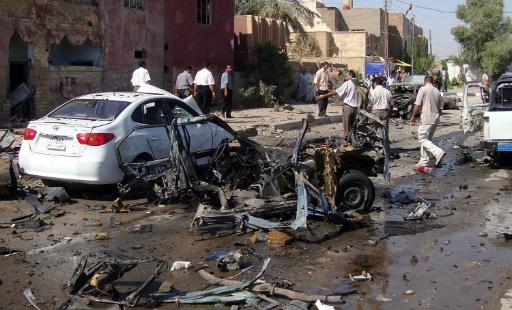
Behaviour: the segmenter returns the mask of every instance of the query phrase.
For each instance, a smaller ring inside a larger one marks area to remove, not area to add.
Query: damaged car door
[[[489,106],[489,92],[487,88],[480,83],[473,83],[465,85],[463,95],[462,127],[464,133],[472,133],[480,131],[483,129],[484,119],[484,115]]]

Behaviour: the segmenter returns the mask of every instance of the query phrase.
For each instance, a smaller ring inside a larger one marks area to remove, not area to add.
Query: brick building
[[[22,83],[26,83],[34,92],[33,99],[28,110],[24,112],[25,116],[34,117],[42,116],[65,100],[84,93],[99,91],[123,91],[131,89],[130,80],[132,71],[136,68],[139,60],[145,60],[152,79],[151,84],[171,90],[176,75],[189,64],[199,69],[204,61],[211,62],[215,77],[218,78],[225,64],[233,63],[233,0],[193,0],[187,1],[147,0],[1,0],[0,5],[0,91],[0,119],[8,119],[11,115],[10,101],[6,99],[13,90]]]
[[[338,62],[363,73],[365,69],[366,56],[377,55],[382,57],[384,53],[383,42],[383,35],[385,31],[385,12],[380,8],[353,8],[353,1],[345,0],[342,9],[326,6],[323,2],[315,0],[303,0],[302,4],[317,14],[312,26],[305,25],[305,30],[318,41],[321,52],[321,58],[334,63]],[[423,37],[423,30],[412,22],[403,13],[388,13],[389,51],[390,57],[401,59],[411,46],[413,37]]]

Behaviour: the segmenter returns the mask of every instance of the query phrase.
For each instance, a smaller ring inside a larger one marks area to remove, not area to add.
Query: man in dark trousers
[[[194,96],[199,106],[204,114],[208,114],[210,110],[211,104],[213,99],[215,99],[215,82],[212,74],[209,70],[210,64],[209,62],[205,62],[203,69],[198,72],[195,77],[194,84]]]
[[[224,72],[221,77],[221,89],[224,101],[224,104],[222,112],[223,116],[228,118],[232,118],[231,114],[232,108],[233,88],[232,69],[231,65],[227,65]]]
[[[321,67],[316,73],[314,79],[315,88],[317,96],[321,97],[324,95],[329,93],[330,86],[330,82],[329,63],[324,62]],[[318,103],[318,117],[325,117],[328,104],[328,97],[322,97],[325,99],[317,99]]]
[[[187,70],[184,71],[177,76],[175,90],[176,88],[176,94],[179,98],[183,99],[189,96],[192,89],[193,83],[193,79],[191,75],[192,70],[192,66],[188,66]]]

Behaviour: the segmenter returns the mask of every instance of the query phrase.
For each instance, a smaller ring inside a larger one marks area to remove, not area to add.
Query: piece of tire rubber
[[[361,212],[368,212],[371,210],[375,197],[375,189],[373,184],[366,174],[356,170],[350,170],[345,172],[338,182],[338,186],[335,199],[336,205],[339,212],[344,212],[350,210],[355,210]],[[361,201],[356,201],[353,206],[343,201],[347,191],[353,191],[359,189],[359,195],[361,195]]]

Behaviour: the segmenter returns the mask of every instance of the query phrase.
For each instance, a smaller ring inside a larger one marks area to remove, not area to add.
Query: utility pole
[[[411,71],[411,75],[414,75],[414,62],[415,48],[414,50],[415,42],[415,15],[413,12],[412,23],[412,37],[411,60],[411,66],[412,64]]]
[[[432,43],[431,30],[429,30],[429,47],[430,51],[429,55],[431,56],[433,53],[432,47]]]
[[[384,51],[384,55],[385,73],[388,78],[390,74],[388,64],[389,54],[389,42],[388,31],[389,27],[388,14],[388,0],[385,0],[384,5]]]

